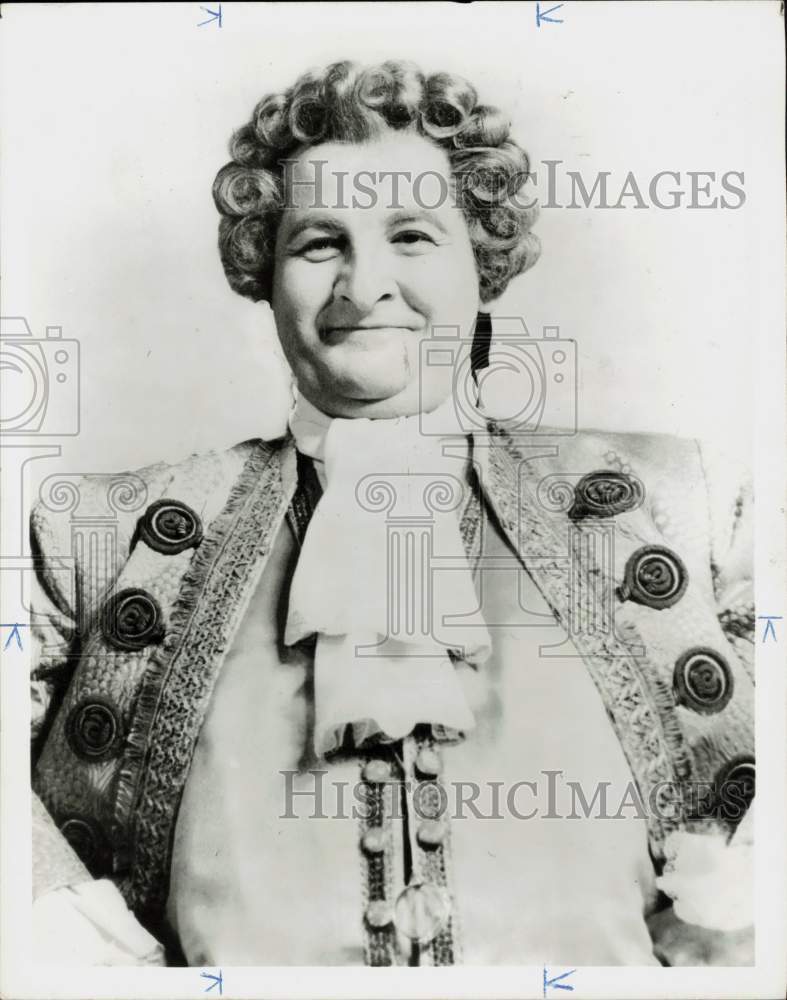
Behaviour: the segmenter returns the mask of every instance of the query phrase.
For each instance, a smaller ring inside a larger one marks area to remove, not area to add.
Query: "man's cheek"
[[[316,325],[316,318],[313,310],[309,309],[305,303],[290,299],[284,302],[279,301],[274,311],[274,321],[283,344],[288,343],[292,350],[309,350],[319,343],[319,335]]]
[[[425,284],[421,290],[424,303],[423,312],[432,323],[450,323],[461,325],[464,321],[466,312],[475,316],[478,295],[475,271],[469,271],[464,275],[458,275],[456,267],[450,267],[442,265],[438,268],[432,268],[424,271]]]

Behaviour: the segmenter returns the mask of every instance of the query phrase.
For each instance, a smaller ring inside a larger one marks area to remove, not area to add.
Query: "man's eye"
[[[336,237],[321,237],[309,241],[298,250],[298,254],[310,261],[317,262],[327,260],[335,256],[341,252],[341,241]]]
[[[422,231],[416,230],[405,230],[394,235],[393,242],[409,246],[418,247],[419,245],[423,246],[429,244],[436,245],[435,240],[428,234]]]

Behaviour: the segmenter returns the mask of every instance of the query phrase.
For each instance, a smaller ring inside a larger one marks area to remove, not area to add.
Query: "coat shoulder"
[[[695,439],[667,434],[588,429],[570,433],[544,428],[535,433],[524,434],[514,424],[494,423],[492,433],[500,435],[509,451],[523,460],[548,452],[553,456],[555,466],[566,473],[584,474],[593,471],[615,471],[634,474],[644,478],[656,475],[660,478],[687,477],[702,479],[702,466],[699,443]]]
[[[137,468],[107,473],[59,473],[46,478],[30,511],[31,548],[34,557],[45,560],[49,557],[80,555],[73,551],[73,525],[99,521],[111,527],[121,553],[128,548],[140,517],[152,503],[168,497],[173,491],[199,513],[214,506],[213,499],[229,492],[238,479],[251,456],[272,457],[282,448],[285,439],[267,440],[252,438],[225,449],[194,453],[176,462],[161,461]]]

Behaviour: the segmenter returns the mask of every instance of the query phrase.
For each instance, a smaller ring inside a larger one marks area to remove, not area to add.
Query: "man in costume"
[[[60,948],[80,962],[175,962],[242,965],[644,964],[736,964],[751,960],[750,914],[732,889],[746,889],[754,767],[750,493],[745,486],[724,494],[696,442],[662,436],[550,429],[537,416],[499,422],[484,407],[485,316],[479,316],[538,256],[533,207],[522,194],[529,166],[504,117],[459,78],[392,62],[371,69],[339,62],[263,99],[236,136],[214,187],[224,271],[238,293],[270,304],[297,389],[286,436],[121,475],[82,477],[72,491],[44,494],[31,516],[39,589],[35,610],[41,650],[33,675],[36,926],[44,956],[68,912],[74,937]],[[350,184],[362,175],[373,196],[362,199]],[[461,338],[475,328],[475,351]],[[566,353],[554,342],[550,364]]]

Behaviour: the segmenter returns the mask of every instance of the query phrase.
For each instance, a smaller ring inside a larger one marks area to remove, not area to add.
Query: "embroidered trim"
[[[393,825],[394,804],[393,798],[399,791],[398,781],[370,782],[365,779],[364,772],[370,761],[377,759],[367,755],[359,760],[363,797],[367,808],[359,810],[359,843],[362,859],[363,944],[365,965],[376,967],[397,965],[396,933],[393,921],[374,927],[369,921],[370,908],[393,915],[393,872],[395,861]],[[369,836],[376,838],[383,849],[372,851],[364,848]]]
[[[129,906],[148,922],[158,921],[168,896],[172,840],[176,816],[201,726],[229,644],[264,566],[264,556],[279,522],[276,513],[285,504],[280,447],[256,441],[221,513],[215,518],[183,578],[164,643],[151,656],[138,699],[118,780],[115,820],[131,844],[131,873],[120,886]]]
[[[423,846],[416,835],[413,839],[413,877],[446,890],[451,898],[451,911],[445,925],[428,945],[419,950],[420,965],[445,966],[461,963],[460,939],[458,924],[457,902],[452,883],[450,813],[447,794],[440,774],[419,778],[415,764],[419,753],[426,751],[433,753],[442,761],[438,746],[427,730],[417,730],[418,735],[405,742],[405,763],[407,777],[413,775],[413,809],[408,811],[407,822],[412,824],[430,820],[444,824],[444,835],[440,842],[430,847]]]
[[[741,607],[724,609],[717,615],[721,626],[728,638],[732,637],[754,642],[755,622],[755,607],[752,602]]]

